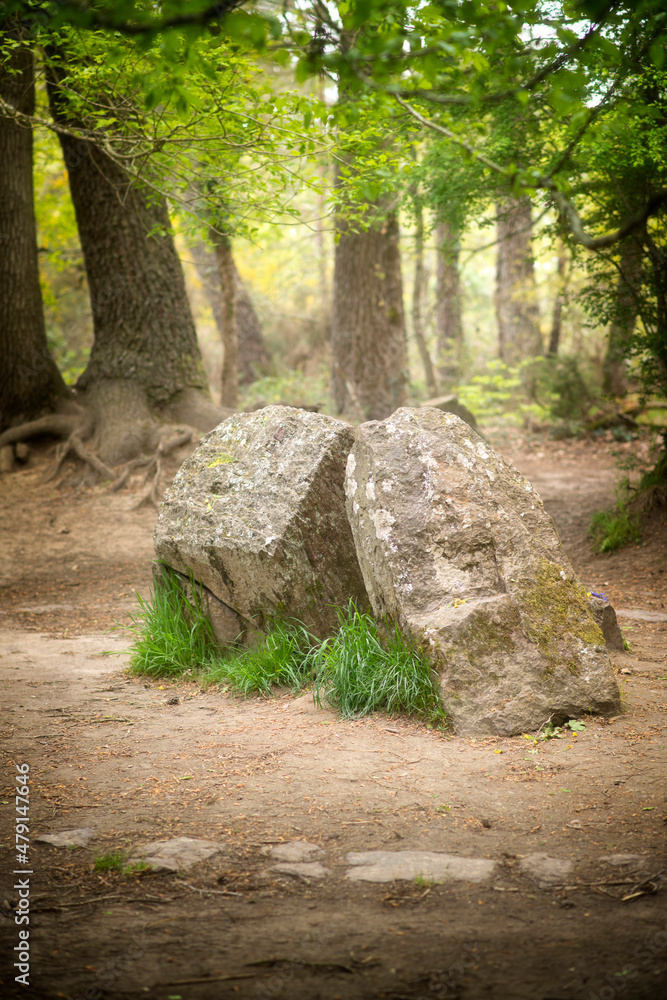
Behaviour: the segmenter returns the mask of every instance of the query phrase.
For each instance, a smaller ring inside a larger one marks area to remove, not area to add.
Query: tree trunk
[[[214,244],[220,282],[223,356],[221,378],[221,404],[235,409],[238,405],[238,342],[235,271],[231,248],[231,242],[228,237],[211,230],[209,235]]]
[[[245,285],[232,261],[236,291],[235,307],[238,342],[238,385],[248,385],[267,374],[271,366],[271,356],[263,337],[261,324]],[[224,339],[223,309],[218,265],[215,252],[202,242],[191,246],[191,254],[223,343]]]
[[[19,126],[5,117],[0,120],[0,431],[8,425],[33,419],[46,410],[52,410],[67,390],[47,347],[39,274],[34,208],[33,177],[33,142],[31,129]],[[0,94],[5,101],[24,114],[33,115],[35,98],[32,50],[20,47],[0,52]]]
[[[436,228],[437,250],[436,300],[436,325],[438,338],[437,357],[438,374],[449,388],[460,377],[463,342],[463,328],[462,324],[458,234],[454,232],[449,224],[443,222]]]
[[[558,258],[557,273],[557,286],[552,317],[552,324],[549,343],[548,354],[552,356],[557,356],[559,349],[562,324],[562,308],[565,291],[567,258],[564,253],[560,253]]]
[[[174,244],[165,200],[133,182],[127,172],[98,146],[60,133],[90,291],[94,328],[94,341],[88,365],[78,383],[96,416],[98,435],[97,448],[103,458],[114,465],[155,444],[155,418],[184,421],[204,429],[214,426],[222,416],[210,398],[186,291],[183,273]],[[54,120],[65,125],[73,125],[66,98],[58,88],[58,71],[52,63],[48,69],[49,100]]]
[[[335,252],[333,313],[332,318],[332,386],[337,409],[342,413],[350,404],[360,408],[365,419],[384,419],[405,402],[408,381],[397,217],[392,213],[374,222],[372,208],[368,218],[370,228],[354,233],[345,219],[338,219],[339,240]]]
[[[525,196],[518,199],[512,199],[497,207],[497,230],[498,242],[496,296],[496,309],[499,343],[499,356],[507,365],[514,366],[526,358],[534,357],[542,354],[542,345],[531,242],[531,200]]]
[[[433,397],[437,396],[438,389],[433,365],[425,338],[424,333],[423,313],[422,309],[423,305],[425,277],[424,268],[424,236],[423,211],[420,205],[415,204],[416,221],[415,244],[415,267],[412,306],[412,318],[413,332],[419,351],[422,363],[429,396]]]
[[[620,267],[616,290],[616,311],[609,330],[606,353],[603,364],[603,391],[608,395],[619,396],[628,391],[626,362],[628,347],[633,334],[638,313],[638,306],[642,275],[642,261],[644,250],[637,235],[633,235],[622,241],[620,248]]]

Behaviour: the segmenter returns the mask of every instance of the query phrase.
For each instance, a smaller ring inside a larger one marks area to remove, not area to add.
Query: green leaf
[[[651,45],[649,51],[650,59],[655,66],[660,69],[663,65],[665,61],[665,45],[662,40],[658,40]]]

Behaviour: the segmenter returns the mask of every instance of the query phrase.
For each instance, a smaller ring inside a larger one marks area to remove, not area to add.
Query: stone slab
[[[273,865],[270,870],[278,873],[308,880],[313,878],[318,879],[324,878],[330,874],[329,870],[319,863],[313,862],[291,863],[285,862],[279,864]]]
[[[56,847],[84,847],[98,836],[93,828],[78,828],[51,834],[45,834],[35,837],[36,841],[50,844]]]
[[[144,863],[156,869],[164,869],[176,871],[187,870],[196,864],[209,858],[222,850],[221,845],[207,840],[184,837],[178,837],[163,841],[154,842],[135,848],[128,864]]]
[[[323,854],[322,848],[314,844],[302,841],[294,841],[277,845],[271,848],[269,853],[275,860],[285,862],[298,862],[298,863],[311,861],[316,856]]]
[[[536,881],[541,888],[545,888],[562,883],[574,871],[574,866],[571,861],[550,856],[543,852],[536,852],[522,858],[519,864],[519,868],[523,874]]]
[[[347,873],[347,878],[354,881],[363,881],[383,883],[398,880],[414,881],[417,877],[428,881],[443,882],[450,880],[460,880],[480,882],[488,878],[493,874],[495,863],[489,859],[468,858],[444,853],[420,851],[368,851],[347,853],[346,859],[351,868]]]
[[[667,622],[667,614],[660,612],[638,609],[616,609],[616,615],[620,617],[636,620],[641,620],[651,622]]]

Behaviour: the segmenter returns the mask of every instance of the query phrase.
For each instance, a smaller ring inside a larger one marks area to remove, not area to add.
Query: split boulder
[[[360,425],[348,462],[346,483],[347,509],[366,586],[374,614],[394,621],[420,646],[436,670],[443,703],[459,733],[512,735],[539,727],[551,717],[556,724],[587,712],[616,713],[620,710],[619,693],[606,652],[602,633],[592,614],[590,597],[578,581],[560,543],[555,527],[532,485],[500,457],[460,418],[433,408],[401,409],[385,420]]]
[[[345,464],[355,436],[352,426],[330,417],[285,406],[269,406],[257,412],[234,414],[210,432],[180,469],[159,508],[154,541],[157,558],[186,577],[191,572],[196,582],[204,587],[204,600],[220,643],[235,641],[242,633],[262,628],[275,615],[298,618],[319,638],[331,633],[337,625],[337,608],[346,607],[352,598],[361,610],[369,606],[345,509],[344,488]]]

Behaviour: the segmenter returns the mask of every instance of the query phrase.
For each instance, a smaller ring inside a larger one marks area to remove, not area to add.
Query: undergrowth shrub
[[[622,547],[641,541],[642,535],[641,522],[639,516],[630,509],[627,489],[620,488],[617,492],[617,502],[615,507],[610,510],[597,512],[592,517],[589,528],[589,533],[595,550],[601,553],[610,552]]]
[[[377,711],[415,716],[432,725],[446,723],[446,716],[431,677],[430,665],[395,628],[381,631],[370,615],[359,613],[352,603],[347,611],[339,611],[339,628],[333,637],[319,641],[298,621],[273,620],[267,634],[257,633],[253,645],[220,650],[204,610],[200,592],[191,574],[186,594],[182,580],[165,565],[148,601],[138,597],[139,609],[124,628],[132,637],[130,672],[157,678],[195,677],[202,685],[215,685],[242,695],[270,695],[276,687],[297,691],[314,683],[314,701],[332,705],[345,717],[361,716]]]

